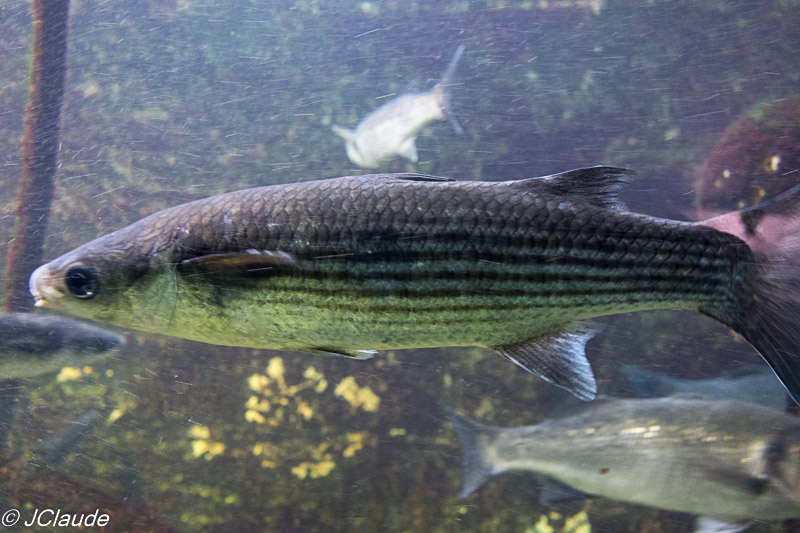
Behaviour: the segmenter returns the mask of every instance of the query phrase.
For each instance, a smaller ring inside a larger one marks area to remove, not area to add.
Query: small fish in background
[[[696,224],[629,212],[617,194],[632,179],[630,170],[600,166],[573,170],[549,176],[501,182],[462,181],[418,174],[377,174],[268,186],[227,193],[166,209],[81,246],[35,269],[28,283],[37,305],[121,326],[221,345],[314,352],[362,358],[377,350],[471,346],[489,347],[526,370],[588,401],[596,397],[597,385],[584,348],[598,330],[593,317],[651,309],[691,310],[712,317],[742,335],[768,363],[797,402],[800,395],[800,238],[781,242],[787,247],[758,253],[760,240],[768,237],[755,219],[748,223],[749,233],[740,237],[717,229],[714,224],[753,213],[737,212]],[[800,185],[758,208],[788,221],[800,221]]]
[[[84,413],[62,427],[54,436],[42,443],[38,451],[38,455],[43,463],[49,468],[53,468],[59,465],[66,459],[68,455],[81,447],[91,433],[100,415],[99,410],[93,409]]]
[[[415,142],[418,131],[431,121],[448,118],[457,134],[463,134],[462,128],[451,114],[449,102],[449,88],[458,62],[464,50],[464,45],[460,44],[440,81],[430,90],[423,92],[407,92],[387,102],[367,115],[353,130],[336,125],[332,126],[333,132],[345,140],[347,154],[351,162],[363,168],[374,168],[379,166],[381,162],[399,155],[413,162],[419,161]]]
[[[0,380],[19,378],[29,378],[57,371],[64,367],[89,364],[106,356],[109,351],[126,343],[121,335],[91,324],[60,316],[10,312],[0,314]]]
[[[67,366],[82,366],[93,363],[109,355],[110,350],[125,344],[125,339],[120,335],[97,326],[62,316],[8,312],[0,314],[0,459],[5,453],[9,435],[14,422],[14,415],[19,394],[24,387],[22,380],[56,372]]]
[[[695,394],[717,399],[736,400],[759,404],[779,410],[784,409],[786,404],[786,390],[775,380],[775,376],[770,368],[762,365],[747,364],[716,378],[690,380],[678,378],[655,372],[632,365],[624,365],[622,369],[632,387],[635,398],[650,398],[663,397],[679,394]]]
[[[456,431],[463,450],[463,497],[467,497],[491,476],[514,470],[533,472],[554,479],[559,487],[570,486],[573,498],[596,496],[698,515],[697,531],[705,533],[743,531],[755,520],[778,520],[800,516],[800,418],[752,403],[694,397],[674,396],[660,399],[599,399],[574,415],[545,421],[537,425],[506,428],[487,426],[448,410],[447,416]],[[556,499],[548,493],[542,497],[553,501],[570,495],[570,489],[558,488]]]

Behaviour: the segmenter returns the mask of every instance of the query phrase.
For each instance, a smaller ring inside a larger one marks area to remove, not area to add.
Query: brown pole
[[[5,311],[30,311],[33,307],[33,300],[28,290],[28,280],[32,272],[42,261],[44,241],[54,188],[54,178],[59,148],[59,121],[64,92],[66,65],[69,0],[33,0],[33,35],[29,93],[24,122],[24,131],[20,154],[22,172],[18,186],[14,238],[8,252]],[[0,380],[0,459],[5,455],[10,429],[13,423],[14,409],[21,384],[19,379]]]
[[[59,148],[59,120],[63,100],[66,65],[69,0],[33,0],[33,36],[29,94],[24,123],[24,131],[20,155],[22,170],[18,187],[14,237],[8,252],[5,311],[30,311],[33,307],[33,300],[28,291],[28,280],[31,273],[42,261],[42,253],[54,187],[54,178]]]

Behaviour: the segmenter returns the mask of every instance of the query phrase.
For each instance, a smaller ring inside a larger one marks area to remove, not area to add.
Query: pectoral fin
[[[699,517],[696,522],[695,529],[695,533],[741,533],[751,526],[753,523],[749,521],[740,523],[726,523],[703,517]]]
[[[502,355],[526,370],[568,391],[578,398],[584,400],[593,400],[597,393],[596,382],[591,368],[585,354],[586,343],[598,333],[599,329],[595,324],[578,322],[569,329],[548,338],[536,338],[514,344],[495,347]]]
[[[181,270],[199,269],[216,272],[241,272],[254,273],[293,263],[295,258],[287,252],[249,249],[244,251],[220,254],[208,254],[181,261],[180,266]]]
[[[328,356],[342,357],[350,359],[361,360],[366,360],[371,359],[378,353],[377,350],[346,350],[328,347],[315,347],[307,349],[307,351],[313,353]]]
[[[410,137],[402,143],[400,147],[399,154],[403,157],[411,161],[416,163],[418,160],[418,155],[417,150],[415,144],[415,137]]]

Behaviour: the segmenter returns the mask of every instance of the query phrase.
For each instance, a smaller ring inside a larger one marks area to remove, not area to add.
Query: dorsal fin
[[[376,174],[363,176],[366,178],[373,178],[389,180],[413,181],[418,182],[450,182],[459,181],[453,178],[429,175],[413,173],[388,173],[386,174]]]
[[[576,169],[552,175],[522,180],[512,183],[536,192],[578,199],[586,203],[597,206],[626,212],[627,206],[618,199],[618,192],[629,183],[635,174],[632,170],[622,168],[603,166],[596,166]]]

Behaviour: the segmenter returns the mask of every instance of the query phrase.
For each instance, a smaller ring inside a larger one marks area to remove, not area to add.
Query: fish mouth
[[[51,299],[60,296],[57,290],[50,286],[50,273],[47,264],[38,267],[31,275],[29,279],[29,291],[34,298],[36,307],[45,307]]]

